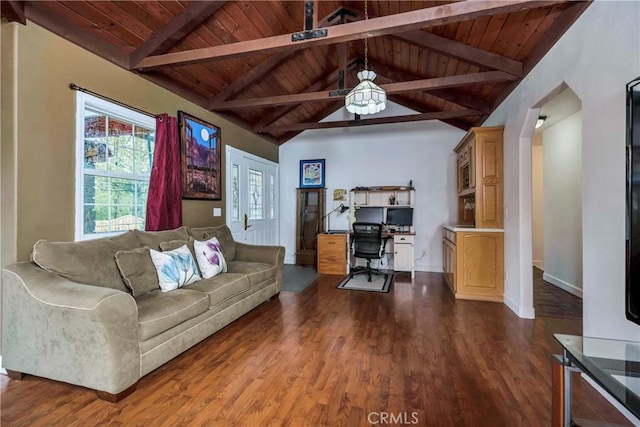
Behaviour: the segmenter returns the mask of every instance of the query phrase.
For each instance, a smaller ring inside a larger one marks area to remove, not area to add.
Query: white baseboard
[[[543,264],[542,260],[533,260],[532,265],[533,263],[533,267],[535,267],[541,270],[544,270],[543,265]]]
[[[610,403],[624,416],[635,426],[640,426],[640,419],[636,418],[630,411],[625,408],[614,398],[593,380],[588,376],[581,372],[581,377],[588,383]]]
[[[0,374],[4,374],[7,375],[7,371],[1,366],[3,366],[2,363],[2,355],[0,355]]]
[[[522,307],[517,304],[511,299],[504,297],[504,304],[520,318],[529,319],[535,319],[535,311],[533,307]]]
[[[581,298],[583,297],[582,293],[582,289],[579,288],[567,282],[546,273],[543,273],[543,280],[544,280],[572,294]]]

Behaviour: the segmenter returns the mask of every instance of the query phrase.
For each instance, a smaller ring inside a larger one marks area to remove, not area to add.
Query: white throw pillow
[[[150,249],[150,254],[157,273],[160,287],[163,292],[174,290],[191,284],[201,279],[200,275],[192,255],[186,244],[174,250],[162,252]]]
[[[227,271],[227,265],[223,255],[221,245],[216,237],[213,237],[206,241],[200,241],[196,240],[194,243],[194,251],[196,255],[196,259],[203,278],[210,278],[215,276],[220,273]]]

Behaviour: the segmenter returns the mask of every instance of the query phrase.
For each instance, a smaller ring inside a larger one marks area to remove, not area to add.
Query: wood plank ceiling
[[[363,1],[78,1],[18,1],[2,0],[2,17],[28,25],[32,21],[122,67],[140,75],[280,145],[306,129],[438,119],[465,130],[480,124],[518,84],[589,5],[589,1],[539,1],[517,0],[478,1],[367,1],[368,20]],[[386,90],[390,100],[418,112],[412,116],[379,118],[374,115],[341,122],[320,122],[323,118],[344,106],[344,93],[357,83],[356,72],[364,66],[364,38],[368,41],[368,66],[379,75],[376,82]],[[326,36],[292,42],[292,34],[327,28]]]

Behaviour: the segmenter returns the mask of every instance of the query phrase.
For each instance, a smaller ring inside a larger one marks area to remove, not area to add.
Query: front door
[[[236,241],[252,244],[271,245],[279,245],[278,218],[278,184],[279,168],[278,164],[226,145],[226,192],[228,200],[226,204],[226,221]]]

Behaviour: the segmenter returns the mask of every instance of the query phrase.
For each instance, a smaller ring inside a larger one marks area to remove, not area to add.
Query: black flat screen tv
[[[627,84],[627,105],[626,166],[626,208],[626,259],[625,312],[627,319],[640,325],[640,77]]]

